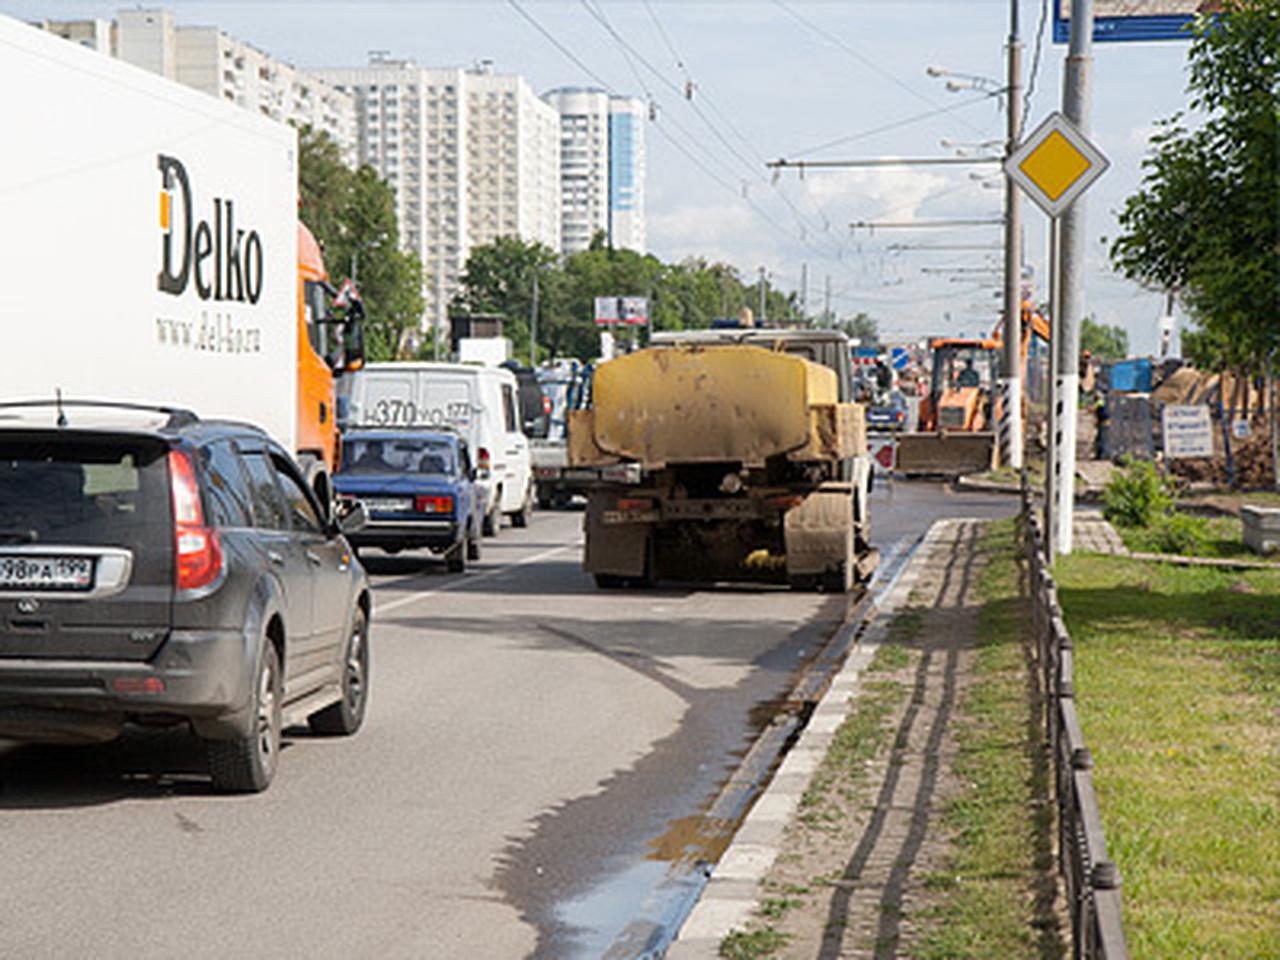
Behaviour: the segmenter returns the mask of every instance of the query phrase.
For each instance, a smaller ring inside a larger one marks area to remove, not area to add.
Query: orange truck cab
[[[318,494],[328,496],[328,478],[337,466],[339,455],[335,387],[335,378],[363,366],[362,307],[354,291],[347,299],[345,318],[336,317],[332,311],[333,299],[337,292],[331,285],[319,245],[307,227],[298,222],[298,268],[297,451],[299,461]]]

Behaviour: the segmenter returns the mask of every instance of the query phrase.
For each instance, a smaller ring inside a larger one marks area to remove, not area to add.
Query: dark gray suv
[[[219,790],[256,791],[266,788],[276,770],[283,728],[305,719],[318,733],[352,734],[361,726],[368,696],[370,591],[365,574],[342,533],[364,522],[359,508],[339,524],[310,491],[293,459],[261,430],[241,424],[201,420],[186,411],[89,402],[0,404],[0,739],[90,743],[117,737],[126,722],[155,725],[187,722],[206,742],[213,783]]]

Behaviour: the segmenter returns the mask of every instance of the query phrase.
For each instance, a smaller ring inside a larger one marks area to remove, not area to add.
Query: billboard
[[[1199,15],[1214,14],[1222,10],[1223,0],[1094,0],[1095,29],[1093,38],[1095,42],[1114,42],[1188,39],[1187,25]],[[1071,0],[1054,0],[1054,41],[1065,44],[1069,39]]]
[[[595,323],[599,326],[627,325],[634,326],[644,326],[648,324],[648,301],[647,297],[626,296],[624,297],[596,297],[594,303]]]

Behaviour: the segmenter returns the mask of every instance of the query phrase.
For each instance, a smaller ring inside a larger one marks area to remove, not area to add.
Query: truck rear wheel
[[[830,593],[847,593],[852,589],[854,580],[853,573],[853,566],[847,561],[842,561],[834,568],[828,569],[821,577],[823,591]]]

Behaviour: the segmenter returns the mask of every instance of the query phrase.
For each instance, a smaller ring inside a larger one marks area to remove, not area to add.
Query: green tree
[[[1108,360],[1119,360],[1128,356],[1128,336],[1126,331],[1117,325],[1103,325],[1090,316],[1083,319],[1081,331],[1081,348],[1091,353],[1096,358]]]
[[[1197,129],[1183,127],[1181,114],[1164,121],[1154,141],[1155,152],[1145,160],[1142,189],[1128,199],[1119,217],[1122,231],[1111,247],[1112,261],[1125,276],[1156,288],[1176,291],[1205,336],[1191,338],[1196,350],[1214,365],[1240,365],[1254,369],[1280,345],[1280,54],[1280,0],[1235,0],[1217,21],[1200,20],[1189,50],[1189,106],[1207,118]]]
[[[472,314],[497,314],[503,316],[506,335],[511,339],[516,356],[522,358],[528,356],[534,277],[539,279],[539,322],[554,304],[556,297],[555,282],[548,279],[557,260],[555,252],[542,244],[527,242],[512,236],[502,236],[487,244],[473,248],[466,263],[460,282],[460,289],[450,305],[450,314],[454,316]],[[539,342],[545,342],[540,329]]]
[[[417,256],[401,251],[392,189],[366,164],[353,172],[342,163],[337,146],[326,134],[305,126],[299,130],[299,175],[300,217],[320,243],[332,281],[336,287],[353,274],[366,307],[366,351],[370,360],[392,359],[404,353],[407,332],[419,327],[423,312],[423,271]]]
[[[877,322],[864,312],[860,311],[854,315],[844,319],[836,324],[836,328],[843,332],[851,339],[857,339],[864,345],[877,345],[879,341]]]

